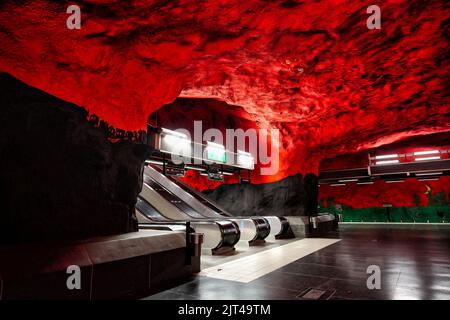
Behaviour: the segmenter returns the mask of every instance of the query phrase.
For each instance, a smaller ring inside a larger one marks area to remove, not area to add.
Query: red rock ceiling
[[[275,127],[282,130],[282,170],[277,178],[298,172],[315,171],[321,158],[378,146],[410,136],[449,130],[449,72],[448,33],[450,10],[447,1],[433,1],[395,0],[382,2],[382,30],[367,30],[366,23],[368,2],[351,0],[321,1],[267,1],[257,0],[201,1],[101,0],[69,1],[80,4],[82,11],[82,30],[66,29],[66,1],[25,0],[21,1],[3,0],[0,4],[0,70],[8,72],[28,83],[66,100],[85,106],[115,126],[130,129],[143,128],[150,113],[179,96],[219,98],[231,104],[243,106],[259,127]]]

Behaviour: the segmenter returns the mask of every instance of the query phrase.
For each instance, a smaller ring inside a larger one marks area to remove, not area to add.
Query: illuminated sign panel
[[[226,163],[226,151],[223,145],[218,144],[210,142],[207,142],[207,146],[206,151],[207,160],[218,162]]]
[[[247,169],[254,169],[254,159],[250,153],[239,150],[238,149],[237,160],[237,165]]]
[[[161,136],[161,151],[166,152],[172,154],[183,156],[191,156],[191,142],[185,134],[179,132],[173,131],[167,129],[163,129]]]

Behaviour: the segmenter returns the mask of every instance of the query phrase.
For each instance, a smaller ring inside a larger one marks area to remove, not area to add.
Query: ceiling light
[[[430,150],[428,151],[424,151],[414,152],[415,157],[416,156],[421,155],[438,154],[439,152],[439,150]]]
[[[441,159],[440,156],[432,156],[430,157],[416,158],[415,161],[424,161],[433,160],[437,160]]]
[[[424,176],[437,175],[441,175],[444,173],[442,172],[429,172],[427,173],[417,173],[414,175],[419,176]]]
[[[191,166],[187,165],[186,164],[185,169],[191,170],[202,171],[204,170],[204,168]]]
[[[378,161],[377,160],[376,165],[381,165],[392,164],[399,163],[399,160],[388,160],[384,161]]]
[[[438,178],[420,178],[422,179],[418,179],[418,181],[436,181],[440,179]]]
[[[386,180],[386,183],[400,183],[404,182],[404,180]]]
[[[338,182],[355,182],[359,180],[357,179],[346,179],[342,180],[338,180]]]
[[[158,160],[146,160],[145,163],[148,164],[163,165],[163,162]]]
[[[179,132],[171,130],[164,128],[162,128],[162,132],[164,132],[164,133],[169,135],[174,136],[185,139],[188,139],[188,136],[186,134]]]
[[[390,155],[385,155],[375,156],[375,159],[384,159],[397,158],[398,156],[398,154],[388,154]]]
[[[357,182],[358,185],[370,185],[375,183],[372,181],[368,181],[366,182]]]
[[[238,165],[248,169],[253,169],[254,167],[254,159],[250,153],[239,150],[238,149],[237,163]]]
[[[337,184],[331,184],[329,185],[334,187],[337,186],[344,186],[347,184],[339,183]]]

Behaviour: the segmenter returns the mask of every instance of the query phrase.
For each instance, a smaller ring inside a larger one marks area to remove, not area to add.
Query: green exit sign
[[[219,162],[226,163],[226,154],[225,150],[217,148],[208,148],[207,153],[207,159],[211,161],[215,161]]]

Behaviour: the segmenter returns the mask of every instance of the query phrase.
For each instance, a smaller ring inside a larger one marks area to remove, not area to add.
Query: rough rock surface
[[[380,2],[382,18],[381,30],[368,30],[366,26],[368,1],[359,0],[279,1],[242,0],[197,0],[177,1],[141,0],[122,1],[112,0],[66,1],[32,0],[23,1],[5,0],[0,3],[0,69],[9,72],[27,83],[68,101],[84,106],[115,126],[130,129],[144,128],[148,114],[179,96],[219,98],[229,103],[243,106],[258,126],[280,128],[282,137],[281,172],[270,178],[277,179],[300,172],[317,172],[320,159],[385,144],[410,136],[449,130],[449,44],[448,31],[450,11],[447,1],[391,0]],[[67,9],[68,4],[79,4],[82,12],[82,30],[66,29]]]
[[[203,191],[209,198],[219,204],[232,214],[236,216],[268,215],[285,216],[292,216],[313,215],[317,213],[318,181],[317,176],[310,174],[303,176],[298,174],[286,178],[276,182],[260,184],[224,184],[213,190]]]
[[[142,175],[143,161],[150,150],[145,146],[126,142],[110,143],[100,129],[91,126],[86,120],[87,110],[61,100],[39,90],[29,87],[5,73],[0,74],[0,244],[39,240],[80,238],[85,237],[123,233],[137,230],[134,208],[136,197],[142,186]]]

